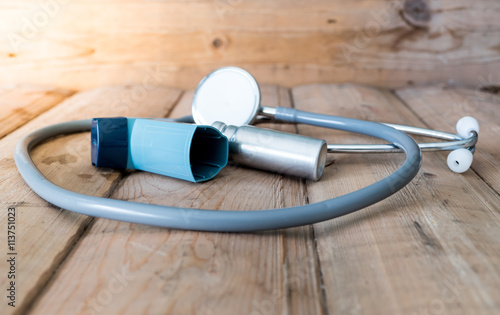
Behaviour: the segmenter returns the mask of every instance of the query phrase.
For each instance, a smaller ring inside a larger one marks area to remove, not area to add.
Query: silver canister
[[[228,126],[221,122],[215,122],[211,125],[221,131],[229,139],[229,159],[238,164],[260,169],[299,177],[314,180],[319,180],[323,173],[326,161],[327,149],[327,145],[325,140],[319,139],[250,126]]]

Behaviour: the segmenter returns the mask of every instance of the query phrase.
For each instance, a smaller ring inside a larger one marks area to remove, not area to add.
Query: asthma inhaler
[[[213,127],[170,122],[164,120],[116,117],[118,118],[96,118],[92,119],[91,138],[91,152],[92,164],[99,167],[104,167],[142,170],[194,182],[206,181],[212,178],[228,163],[228,140],[220,131]]]

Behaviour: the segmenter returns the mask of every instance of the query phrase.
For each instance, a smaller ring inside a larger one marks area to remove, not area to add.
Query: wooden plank
[[[72,91],[59,89],[34,86],[25,86],[6,86],[0,87],[0,139],[4,136],[48,109],[54,106],[62,101],[74,93]]]
[[[191,232],[165,229],[99,219],[90,229],[87,236],[76,246],[74,253],[64,262],[48,288],[34,306],[33,313],[48,314],[65,314],[75,312],[100,312],[108,314],[168,313],[173,314],[233,314],[237,313],[266,314],[272,313],[315,314],[321,313],[321,293],[317,261],[311,227],[303,227],[282,231],[236,234]],[[111,196],[114,198],[175,206],[225,210],[229,209],[250,210],[300,205],[306,202],[305,187],[302,180],[235,166],[228,166],[213,180],[206,183],[196,184],[143,172],[132,173]],[[290,106],[288,89],[265,85],[262,89],[265,104]],[[186,93],[173,112],[172,118],[189,114],[193,92]],[[113,291],[111,287],[122,271],[128,279]],[[294,132],[295,126],[265,124],[269,127]]]
[[[414,83],[451,81],[463,84],[475,84],[477,76],[487,71],[499,71],[500,25],[496,16],[500,6],[496,0],[482,0],[469,3],[461,1],[415,0],[411,1],[395,0],[335,1],[321,0],[304,2],[290,1],[209,0],[201,1],[105,1],[72,1],[65,5],[59,5],[49,17],[38,3],[30,0],[23,0],[15,3],[0,5],[0,20],[7,21],[0,26],[4,41],[0,56],[0,64],[4,70],[0,74],[0,83],[13,82],[53,84],[63,87],[82,89],[111,84],[142,83],[142,73],[161,67],[163,85],[185,88],[194,88],[200,79],[210,71],[222,66],[235,65],[243,67],[255,74],[260,81],[288,86],[318,82],[339,82],[352,81],[370,84],[397,87]],[[41,16],[41,22],[33,23],[33,19]],[[83,17],[91,17],[91,23]]]
[[[362,211],[330,221],[314,225],[318,248],[328,310],[329,314],[491,314],[498,311],[500,286],[500,198],[473,172],[455,174],[448,170],[444,153],[429,153],[424,156],[422,169],[413,182],[395,195]],[[377,121],[399,123],[425,127],[419,119],[390,92],[357,85],[312,85],[292,89],[295,105],[298,109]],[[321,181],[307,184],[309,199],[311,203],[349,192],[367,185],[389,174],[402,162],[403,155],[348,155],[336,154],[332,165],[327,168]],[[298,125],[299,133],[325,138],[332,143],[359,143],[359,136]]]
[[[327,25],[333,30],[351,30],[367,21],[364,16],[382,17],[384,12],[391,19],[391,10],[403,9],[407,19],[416,18],[415,13],[404,7],[404,1],[363,0],[356,4],[335,0],[330,1],[316,0],[306,3],[280,0],[272,2],[261,0],[250,1],[246,0],[233,1],[226,6],[227,10],[217,11],[218,7],[223,9],[223,1],[198,1],[187,3],[181,0],[172,0],[161,2],[144,2],[133,0],[124,3],[119,0],[110,0],[106,1],[74,1],[60,6],[57,16],[49,21],[47,27],[60,32],[65,28],[80,33],[144,33],[173,31],[178,32],[210,26],[210,29],[221,30],[230,27],[234,29],[251,30],[257,29],[267,32],[278,31],[323,31]],[[429,23],[436,28],[448,26],[454,29],[467,30],[477,29],[490,30],[499,25],[494,10],[500,7],[496,0],[480,0],[474,5],[461,1],[449,1],[443,2],[429,1],[421,7],[423,13],[430,13],[430,21],[421,20]],[[11,31],[22,32],[23,24],[20,20],[25,14],[29,22],[39,9],[43,9],[38,2],[31,0],[21,0],[14,3],[2,4],[2,18],[11,23],[2,26],[1,31],[5,33]],[[92,15],[96,22],[90,23],[70,21],[77,14]],[[103,23],[110,27],[103,30]],[[126,23],[133,19],[136,23]],[[484,11],[485,7],[492,10]]]
[[[495,190],[500,194],[500,149],[498,145],[498,140],[500,116],[500,96],[482,91],[479,86],[476,90],[460,88],[450,89],[438,87],[404,89],[395,91],[420,119],[424,121],[431,129],[455,131],[456,122],[463,116],[474,116],[480,124],[480,138],[471,168]],[[487,80],[483,80],[483,84],[487,84]]]
[[[163,116],[167,114],[180,96],[180,91],[161,87],[157,87],[142,94],[142,98],[130,98],[131,93],[136,90],[142,90],[142,86],[103,88],[77,94],[52,108],[1,140],[0,163],[2,171],[0,186],[0,199],[5,210],[9,207],[16,207],[16,236],[17,264],[16,285],[17,291],[16,308],[9,307],[6,302],[0,304],[0,313],[5,314],[24,314],[36,296],[43,290],[54,272],[72,249],[75,242],[84,234],[92,218],[56,208],[40,198],[24,183],[17,170],[12,157],[15,145],[22,136],[35,129],[54,123],[75,119],[81,119],[102,116],[128,115],[133,116]],[[95,169],[90,162],[89,133],[59,138],[41,145],[33,150],[33,158],[40,170],[57,184],[71,190],[99,196],[108,196],[119,181],[121,174],[107,169]],[[9,267],[7,264],[0,264],[0,274],[6,275]],[[7,211],[0,211],[0,221],[7,223]],[[2,276],[0,283],[2,287],[7,288],[8,279]],[[6,233],[1,233],[0,242],[6,244]],[[6,261],[6,250],[1,253],[2,261]]]

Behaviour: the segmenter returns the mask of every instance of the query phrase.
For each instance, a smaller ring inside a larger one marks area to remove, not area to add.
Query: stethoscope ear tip
[[[473,152],[471,150],[464,148],[460,148],[450,152],[447,158],[447,162],[449,169],[456,173],[462,173],[468,170],[472,164],[473,158]],[[479,133],[479,125],[478,121],[474,118],[469,116],[465,116],[458,121],[456,125],[457,134],[464,139],[468,138],[473,137]]]
[[[460,136],[464,139],[471,137],[471,133],[474,132],[479,133],[479,125],[478,121],[474,118],[470,116],[467,116],[463,117],[457,122],[456,127],[457,132],[459,136]]]
[[[450,152],[447,158],[447,162],[448,166],[453,172],[458,173],[462,173],[468,170],[472,164],[473,158],[473,153],[469,150],[464,148],[460,148]]]

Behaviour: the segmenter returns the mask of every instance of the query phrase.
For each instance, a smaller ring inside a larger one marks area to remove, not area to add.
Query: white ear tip
[[[474,118],[469,116],[465,116],[458,121],[456,125],[456,129],[458,134],[459,135],[463,138],[468,138],[471,136],[471,132],[474,131],[479,134],[479,126],[478,121]]]
[[[469,169],[471,165],[473,160],[473,156],[472,152],[464,148],[460,148],[462,149],[457,149],[451,152],[450,153],[447,158],[447,162],[448,166],[453,172],[458,173],[463,173]]]

